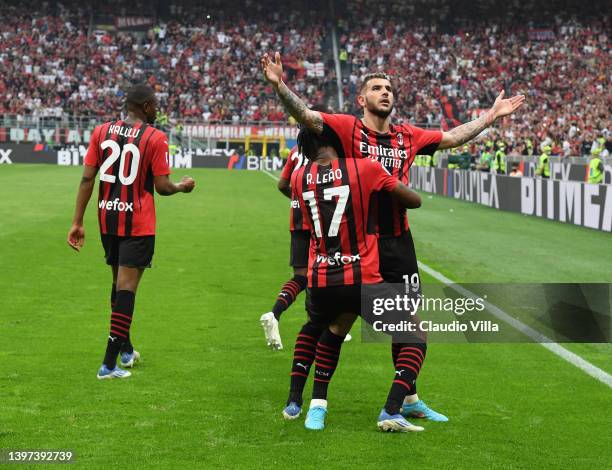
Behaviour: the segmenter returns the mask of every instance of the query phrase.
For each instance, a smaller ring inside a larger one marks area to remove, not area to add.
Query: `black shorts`
[[[308,288],[306,291],[306,309],[312,322],[319,325],[326,325],[334,321],[339,314],[348,313],[361,314],[361,285],[349,285],[347,286],[336,286],[317,288]]]
[[[150,268],[154,252],[155,236],[124,237],[113,235],[101,234],[102,243],[105,253],[106,264],[113,266],[120,266],[138,268]]]
[[[409,282],[414,282],[413,274],[417,277],[416,281],[420,283],[418,265],[413,240],[410,232],[408,231],[397,237],[393,237],[379,238],[378,242],[379,256],[379,265],[380,273],[386,283],[406,283],[405,275],[408,275]]]
[[[308,265],[310,238],[310,231],[306,230],[295,230],[291,232],[290,259],[290,266],[297,268],[306,268]]]

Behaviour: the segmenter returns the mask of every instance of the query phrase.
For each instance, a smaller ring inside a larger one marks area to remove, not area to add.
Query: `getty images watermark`
[[[560,342],[602,343],[609,342],[612,334],[611,308],[611,284],[476,284],[456,285],[407,283],[403,284],[376,284],[362,287],[362,336],[364,341],[388,341],[390,336],[394,342],[481,342],[492,343],[533,342],[532,338],[524,334],[521,324],[542,334],[543,341]]]

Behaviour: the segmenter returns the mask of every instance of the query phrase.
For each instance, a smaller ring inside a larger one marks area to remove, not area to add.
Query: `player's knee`
[[[124,290],[131,291],[136,293],[142,274],[144,270],[143,269],[133,268],[119,267],[116,284],[117,286],[117,290]]]
[[[299,276],[306,277],[307,275],[307,268],[305,267],[302,267],[298,268],[294,268],[294,276]]]
[[[329,328],[332,333],[339,336],[345,336],[349,333],[352,326],[357,316],[350,314],[352,315],[342,315],[337,318],[333,323],[329,325]]]
[[[130,291],[136,293],[138,285],[138,279],[133,279],[130,277],[118,276],[116,284],[117,291],[121,290]]]
[[[318,339],[324,330],[326,325],[313,322],[309,319],[303,326],[301,331],[305,334],[307,334]]]
[[[117,282],[117,291],[129,291],[134,293],[135,295],[138,286],[131,283],[125,283]]]

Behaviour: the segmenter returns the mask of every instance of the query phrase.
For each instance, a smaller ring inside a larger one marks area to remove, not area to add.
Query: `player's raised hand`
[[[77,224],[73,224],[69,231],[67,239],[68,245],[78,252],[84,244],[85,236],[84,226]]]
[[[267,53],[262,57],[261,62],[262,69],[265,77],[267,81],[274,85],[277,85],[281,82],[282,78],[283,71],[280,53],[276,51],[273,62],[270,57]]]
[[[189,193],[194,189],[195,185],[195,180],[192,178],[188,176],[183,176],[181,179],[181,183],[183,190],[183,192],[188,193]]]
[[[525,99],[525,95],[517,95],[508,99],[504,99],[505,92],[502,90],[496,99],[492,108],[493,114],[495,119],[506,116],[513,113],[517,109],[524,103]]]

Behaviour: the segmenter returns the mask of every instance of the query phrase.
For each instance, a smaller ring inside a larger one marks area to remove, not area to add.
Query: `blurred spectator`
[[[519,164],[517,163],[513,163],[512,165],[512,169],[509,175],[509,176],[516,177],[522,177],[523,175],[519,168]]]

